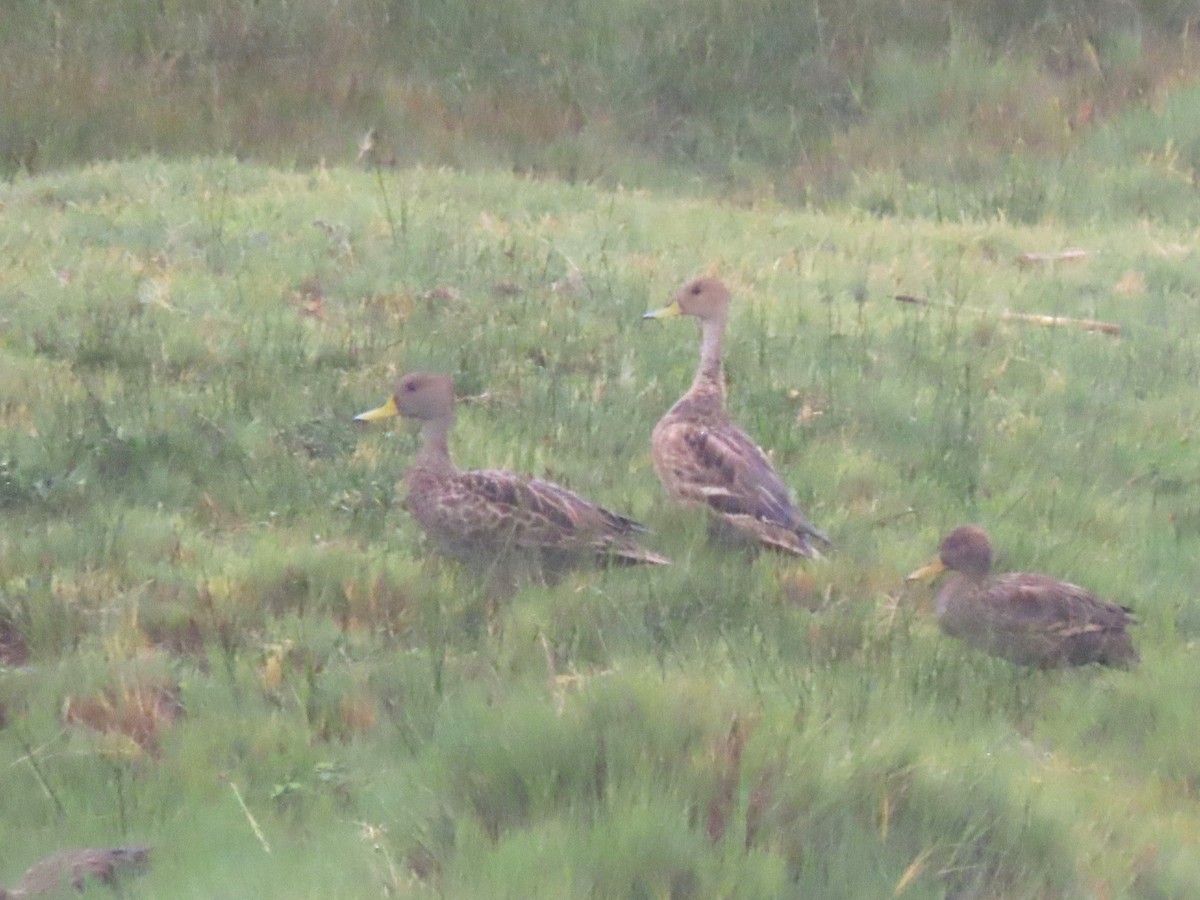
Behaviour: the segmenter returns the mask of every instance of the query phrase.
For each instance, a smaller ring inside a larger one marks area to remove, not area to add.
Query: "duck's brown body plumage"
[[[92,878],[111,885],[122,870],[137,870],[145,866],[151,849],[145,845],[113,848],[93,848],[57,851],[30,867],[19,882],[10,890],[0,889],[0,900],[18,900],[22,898],[36,898],[62,896],[71,891],[82,891],[87,881]]]
[[[717,278],[703,277],[691,281],[680,290],[669,307],[647,315],[648,319],[690,314],[700,320],[702,335],[701,359],[690,390],[656,423],[651,439],[655,470],[670,496],[680,503],[707,508],[720,532],[755,542],[768,548],[807,557],[820,556],[815,544],[831,545],[829,539],[815,528],[792,502],[790,492],[761,449],[730,420],[725,408],[725,392],[721,358],[721,344],[727,316],[729,292]]]
[[[469,560],[478,556],[485,562],[503,552],[537,553],[549,568],[560,568],[589,557],[598,562],[667,564],[667,560],[640,547],[631,535],[646,531],[639,523],[603,508],[556,484],[502,470],[476,470],[450,474],[434,473],[415,466],[405,475],[409,493],[405,506],[433,542],[447,555]]]
[[[948,535],[941,545],[938,560],[910,575],[910,579],[932,578],[945,568],[954,571],[937,593],[935,613],[942,631],[972,646],[1020,665],[1051,668],[1097,663],[1127,668],[1140,661],[1126,628],[1136,623],[1129,609],[1101,599],[1080,587],[1043,574],[1025,573],[991,574],[991,544],[985,532],[976,526],[961,526]]]
[[[447,436],[454,420],[452,382],[447,376],[417,372],[399,378],[393,398],[386,404],[356,418],[367,420],[397,414],[418,419],[422,423],[423,446],[405,476],[409,494],[404,505],[442,553],[485,568],[505,558],[522,557],[546,573],[583,563],[669,564],[669,560],[640,546],[634,535],[645,530],[639,523],[606,509],[557,484],[504,470],[459,471],[449,455]]]

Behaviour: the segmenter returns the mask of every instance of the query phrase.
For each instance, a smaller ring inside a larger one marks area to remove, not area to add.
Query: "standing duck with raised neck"
[[[355,417],[357,421],[370,421],[399,415],[420,421],[423,443],[406,476],[408,495],[405,506],[441,552],[487,570],[510,557],[522,557],[541,574],[552,574],[583,562],[668,565],[670,561],[641,547],[633,535],[646,530],[639,523],[610,511],[557,484],[504,470],[459,471],[449,454],[448,435],[455,421],[453,381],[446,375],[418,371],[398,378],[392,397],[383,405]]]
[[[725,409],[725,389],[722,362],[722,345],[731,294],[717,277],[704,276],[686,283],[666,308],[645,314],[644,318],[694,317],[699,321],[702,336],[700,360],[691,387],[656,424],[651,439],[655,470],[670,496],[682,505],[706,507],[719,535],[747,539],[768,548],[805,557],[821,556],[815,544],[832,545],[828,537],[814,527],[792,501],[790,492],[761,449],[739,428],[731,422]]]
[[[1054,668],[1094,663],[1127,668],[1140,661],[1126,628],[1136,622],[1127,608],[1099,599],[1081,587],[1041,574],[1017,572],[991,576],[992,547],[986,531],[975,525],[957,527],[941,542],[938,559],[908,575],[908,580],[931,580],[945,570],[954,572],[937,593],[934,612],[942,632],[984,651],[1023,666]]]

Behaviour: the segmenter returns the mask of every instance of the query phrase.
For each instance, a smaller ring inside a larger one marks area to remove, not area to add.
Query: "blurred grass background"
[[[410,0],[160,0],[123,0],[100,7],[88,0],[13,0],[0,39],[0,158],[7,172],[139,154],[230,154],[285,165],[344,162],[369,128],[378,134],[375,158],[383,163],[505,168],[609,185],[631,184],[811,203],[847,200],[881,214],[986,215],[998,210],[1014,220],[1095,214],[1096,172],[1136,153],[1159,157],[1136,184],[1109,201],[1126,209],[1178,210],[1177,177],[1200,162],[1200,128],[1192,101],[1165,105],[1172,90],[1195,80],[1200,16],[1191,0],[923,0],[796,4],[779,0],[623,0],[605,5],[516,0],[480,4]],[[1092,137],[1097,125],[1113,123],[1131,108],[1145,113]]]
[[[0,31],[0,143],[0,863],[1,884],[56,847],[151,840],[156,862],[126,896],[1188,898],[1198,884],[1200,472],[1195,464],[1200,130],[1195,7],[1190,3],[940,3],[618,2],[605,9],[572,3],[14,2]],[[394,487],[417,444],[405,427],[356,429],[349,417],[383,399],[394,374],[417,367],[451,371],[464,397],[452,449],[464,467],[507,466],[555,479],[649,523],[671,570],[585,573],[553,587],[531,586],[492,616],[477,583],[428,554]],[[727,355],[731,407],[840,549],[828,562],[798,565],[709,547],[702,523],[665,504],[649,463],[649,429],[687,385],[697,356],[694,328],[639,322],[686,277],[713,266],[735,292]],[[987,524],[1005,565],[1055,573],[1136,608],[1143,665],[1134,672],[1025,673],[941,638],[929,618],[929,595],[901,583],[955,523]],[[1106,319],[1121,337],[1004,320],[1002,310]],[[378,131],[369,171],[354,168],[359,138]],[[1078,248],[1075,261],[1028,262],[1022,254]]]

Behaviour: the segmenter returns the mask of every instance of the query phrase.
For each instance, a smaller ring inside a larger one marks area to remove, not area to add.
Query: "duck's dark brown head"
[[[938,559],[907,575],[906,581],[930,581],[947,569],[975,578],[985,578],[991,567],[992,548],[986,532],[978,526],[964,525],[955,529],[941,542]]]
[[[987,533],[980,527],[973,525],[966,525],[955,528],[942,542],[939,549],[939,557],[945,568],[975,577],[985,577],[990,570],[992,561],[992,548]]]

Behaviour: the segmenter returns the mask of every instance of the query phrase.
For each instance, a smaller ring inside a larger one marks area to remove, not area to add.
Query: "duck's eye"
[[[416,390],[416,384],[413,382],[407,382],[404,386],[404,390],[408,392],[412,392]]]
[[[690,292],[693,295],[699,295],[702,290],[701,285],[696,284],[691,287]]]

